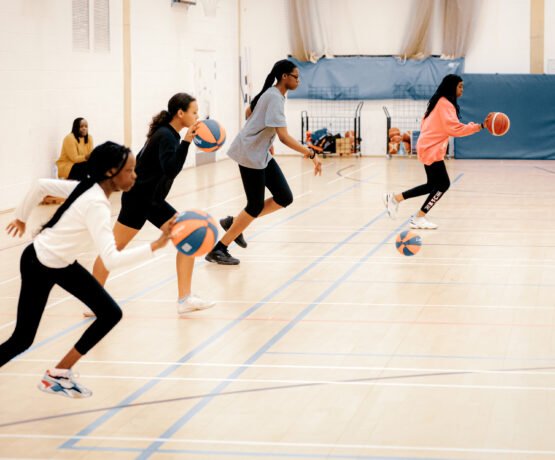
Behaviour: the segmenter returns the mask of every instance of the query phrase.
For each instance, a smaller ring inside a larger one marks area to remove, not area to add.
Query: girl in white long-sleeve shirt
[[[19,237],[25,232],[26,222],[33,209],[45,195],[68,197],[64,203],[44,226],[33,242],[23,252],[20,265],[22,279],[15,330],[10,338],[0,346],[0,367],[31,346],[34,339],[51,290],[57,284],[87,305],[96,314],[96,319],[54,369],[47,370],[38,386],[42,391],[74,398],[90,397],[92,392],[73,379],[71,369],[74,364],[103,338],[121,320],[121,309],[92,275],[77,262],[77,256],[85,250],[92,240],[106,266],[111,268],[151,258],[154,251],[166,245],[171,225],[162,234],[158,240],[135,248],[122,251],[117,251],[111,226],[111,217],[109,197],[113,191],[128,191],[135,182],[135,158],[128,148],[111,142],[107,142],[94,149],[88,161],[88,177],[81,182],[41,179],[36,183],[16,210],[16,218],[6,226],[8,234]]]

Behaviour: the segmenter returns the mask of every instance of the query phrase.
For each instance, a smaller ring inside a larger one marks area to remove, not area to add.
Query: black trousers
[[[250,216],[256,218],[263,210],[265,198],[265,187],[271,192],[275,202],[282,207],[286,207],[293,202],[293,196],[290,188],[277,162],[272,158],[265,169],[255,169],[239,166],[244,189],[247,197],[247,203],[245,210]]]
[[[21,279],[21,285],[15,330],[10,338],[0,346],[0,367],[30,347],[33,342],[51,290],[57,284],[88,306],[96,314],[96,319],[87,329],[75,345],[76,350],[81,354],[85,354],[101,340],[121,319],[122,313],[120,308],[106,291],[86,269],[76,262],[64,268],[58,269],[49,268],[40,263],[37,258],[33,243],[23,251],[20,263]]]
[[[407,199],[428,194],[428,196],[421,208],[421,212],[428,213],[437,202],[450,187],[450,182],[444,161],[433,162],[431,165],[424,165],[426,173],[427,179],[426,183],[406,191],[402,192],[404,199]]]

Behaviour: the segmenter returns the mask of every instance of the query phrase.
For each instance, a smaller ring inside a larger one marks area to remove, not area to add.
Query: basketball
[[[401,134],[399,129],[394,127],[393,127],[388,130],[388,135],[390,139],[394,136],[396,135],[400,135]]]
[[[494,112],[489,114],[486,120],[485,125],[488,130],[492,135],[497,136],[502,136],[506,134],[510,128],[510,122],[509,118],[506,114],[499,112]]]
[[[388,145],[388,148],[389,154],[397,154],[399,149],[399,144],[394,143],[390,142]]]
[[[195,136],[193,139],[194,144],[201,150],[205,152],[212,152],[218,150],[224,143],[226,139],[226,133],[224,128],[216,121],[211,119],[200,121]]]
[[[418,253],[421,248],[422,241],[420,236],[410,231],[403,231],[397,236],[395,244],[397,249],[399,253],[405,256],[412,256]]]
[[[208,253],[214,246],[217,240],[218,234],[217,227],[213,219],[208,213],[198,210],[189,210],[179,214],[173,227],[171,233],[171,238],[177,250],[188,256],[198,257]]]

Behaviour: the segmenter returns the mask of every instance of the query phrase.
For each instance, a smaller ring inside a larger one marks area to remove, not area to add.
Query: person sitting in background
[[[74,120],[71,132],[64,139],[60,156],[56,163],[58,171],[58,177],[61,179],[70,179],[79,181],[85,178],[86,163],[93,149],[93,139],[88,133],[88,123],[84,118],[80,117]]]

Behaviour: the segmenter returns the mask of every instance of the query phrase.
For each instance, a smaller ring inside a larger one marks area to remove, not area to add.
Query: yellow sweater
[[[67,179],[71,169],[74,164],[83,162],[88,159],[93,148],[93,140],[91,135],[88,136],[88,143],[84,144],[84,138],[80,137],[78,142],[73,133],[69,133],[64,139],[60,156],[56,163],[58,171],[58,177],[62,179]]]

